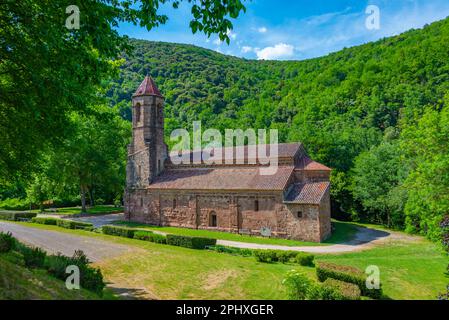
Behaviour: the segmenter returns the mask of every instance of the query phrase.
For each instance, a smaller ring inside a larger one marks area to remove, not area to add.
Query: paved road
[[[27,244],[40,247],[44,249],[48,252],[54,254],[59,252],[68,256],[72,256],[75,250],[82,250],[87,256],[93,262],[127,253],[133,249],[132,247],[105,241],[99,239],[53,231],[38,229],[25,226],[13,223],[4,222],[0,222],[0,231],[6,232],[8,231],[12,233],[14,237]]]

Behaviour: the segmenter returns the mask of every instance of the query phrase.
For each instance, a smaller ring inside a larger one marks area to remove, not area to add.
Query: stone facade
[[[127,220],[162,226],[170,226],[199,229],[206,229],[237,233],[321,242],[331,235],[329,179],[330,169],[310,159],[301,144],[287,144],[279,145],[279,160],[280,168],[275,176],[259,176],[258,164],[248,165],[173,165],[167,156],[167,147],[163,140],[163,99],[151,78],[147,77],[133,97],[133,139],[128,149],[127,184],[125,195],[125,216]]]

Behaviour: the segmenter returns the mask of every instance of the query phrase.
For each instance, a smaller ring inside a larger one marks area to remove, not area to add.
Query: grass
[[[95,294],[84,289],[78,290],[69,290],[65,287],[65,283],[48,275],[45,270],[30,269],[24,268],[23,261],[21,254],[14,252],[0,254],[0,300],[65,300],[96,300],[101,298]],[[104,298],[111,298],[110,295]]]
[[[87,214],[101,214],[118,213],[123,212],[123,207],[117,207],[110,205],[98,205],[96,206],[87,208]],[[52,214],[69,215],[80,214],[82,213],[81,208],[82,207],[67,207],[65,208],[57,208],[57,211],[55,212],[48,210],[44,210],[44,213]],[[32,210],[32,212],[41,213],[40,210]]]
[[[268,238],[253,236],[236,234],[217,231],[189,229],[184,228],[151,226],[146,224],[124,221],[119,221],[114,224],[147,230],[157,231],[169,234],[203,237],[231,241],[250,243],[275,245],[292,246],[325,246],[350,240],[356,232],[356,228],[353,224],[349,223],[334,221],[333,224],[335,230],[331,238],[322,243],[310,242],[286,239]]]
[[[299,270],[315,279],[315,269],[291,264],[265,264],[256,262],[253,257],[242,257],[208,251],[194,250],[92,233],[80,230],[70,230],[49,226],[20,223],[31,227],[87,236],[127,245],[134,249],[125,255],[96,263],[101,268],[106,280],[127,287],[145,288],[161,299],[287,299],[282,281],[288,270],[295,269]],[[416,237],[415,240],[390,242],[366,251],[334,255],[317,255],[315,260],[328,261],[345,265],[351,265],[364,269],[369,265],[377,265],[380,269],[384,291],[387,296],[393,299],[435,299],[438,293],[444,290],[449,280],[444,274],[449,260],[436,245],[420,237]]]

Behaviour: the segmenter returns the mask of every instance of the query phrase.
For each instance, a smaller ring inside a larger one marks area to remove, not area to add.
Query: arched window
[[[259,212],[259,201],[257,200],[255,200],[254,210],[257,212],[258,210]]]
[[[213,210],[210,214],[209,221],[209,226],[212,227],[217,227],[217,216],[215,212]]]
[[[173,199],[173,206],[172,204],[174,210],[175,208],[176,210],[177,204],[177,203],[176,199],[177,198]]]

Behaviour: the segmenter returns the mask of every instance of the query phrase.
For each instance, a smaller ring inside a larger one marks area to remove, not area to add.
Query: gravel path
[[[27,244],[40,247],[44,249],[48,252],[54,254],[59,252],[68,256],[72,256],[75,250],[82,250],[87,256],[93,262],[121,255],[134,250],[132,247],[105,241],[99,239],[53,231],[38,229],[25,226],[13,223],[4,222],[0,222],[0,231],[12,233],[14,237]]]

